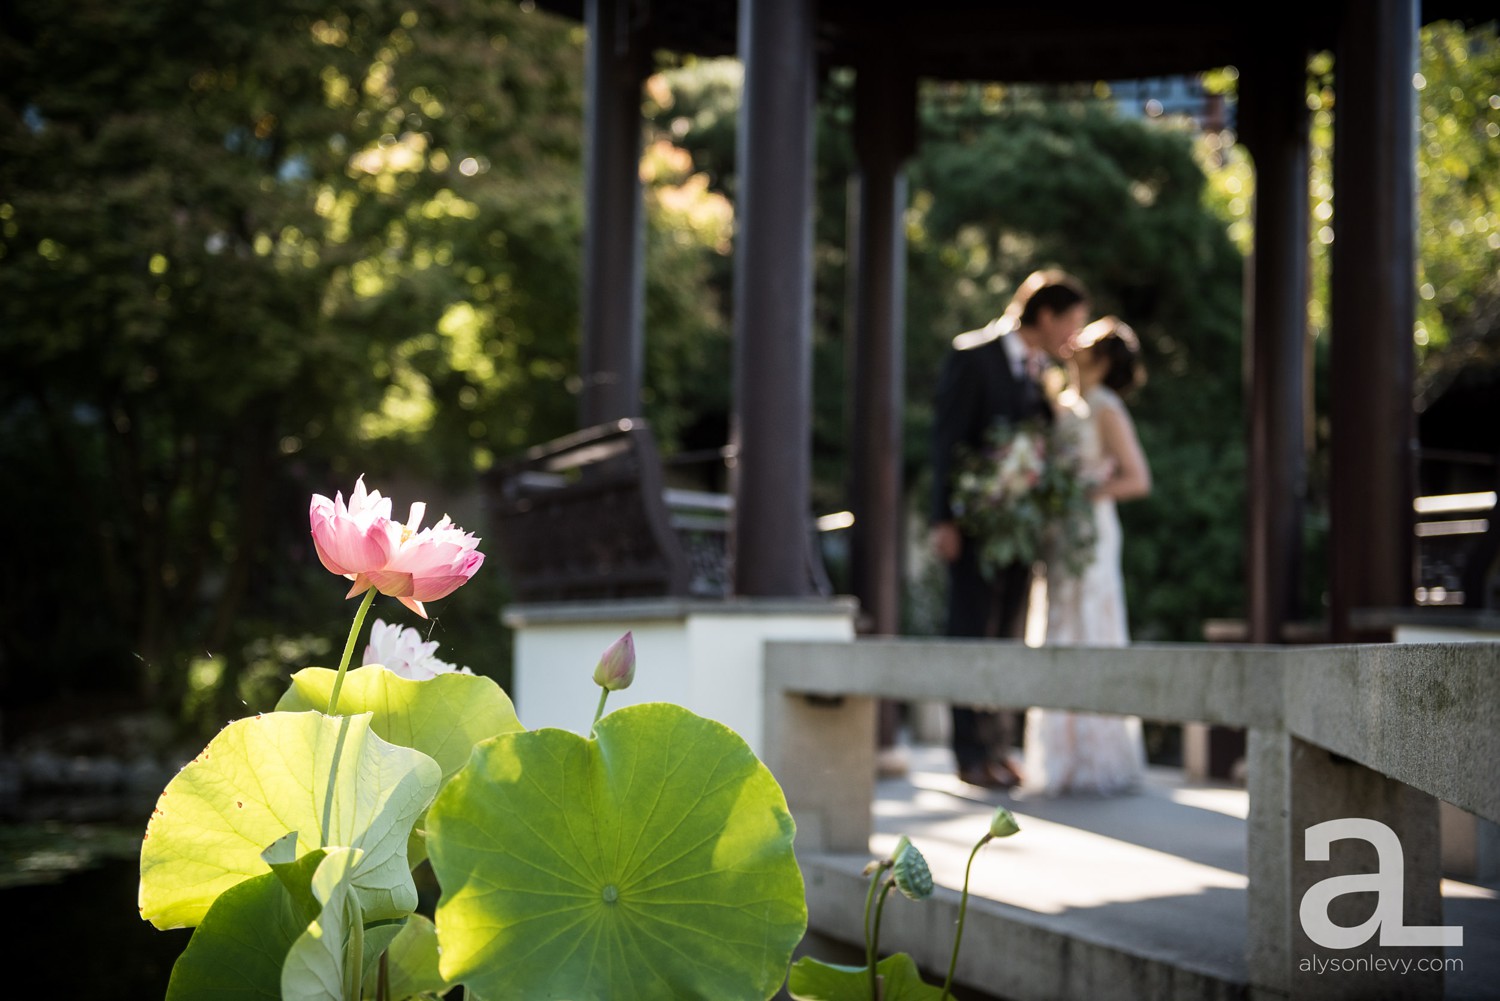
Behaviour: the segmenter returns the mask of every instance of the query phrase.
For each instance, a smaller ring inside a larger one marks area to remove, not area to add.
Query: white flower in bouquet
[[[1085,566],[1094,542],[1090,488],[1076,444],[1065,431],[1039,420],[1019,424],[1000,424],[990,432],[984,449],[964,455],[955,476],[951,505],[961,531],[977,543],[980,570],[988,576],[1003,567],[1045,558],[1076,571]]]
[[[412,680],[423,681],[448,673],[473,674],[468,667],[458,668],[453,664],[439,660],[434,655],[439,643],[435,641],[424,642],[416,629],[386,623],[377,619],[372,626],[369,643],[364,651],[363,664],[380,664],[399,676]]]
[[[1022,497],[1035,488],[1045,467],[1045,443],[1036,435],[1021,430],[1001,452],[996,471],[997,499],[1009,499]]]

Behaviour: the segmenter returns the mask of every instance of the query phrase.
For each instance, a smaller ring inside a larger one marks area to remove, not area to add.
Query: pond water
[[[91,1001],[157,1001],[165,997],[173,966],[192,934],[190,929],[159,931],[139,917],[137,904],[140,827],[47,822],[0,825],[0,904],[10,915],[4,952],[8,960],[3,997],[87,999]],[[415,871],[421,909],[430,916],[439,891],[427,865]],[[446,1001],[463,1001],[462,987],[448,992]]]
[[[7,996],[87,998],[93,1001],[132,1001],[164,998],[173,963],[187,942],[189,930],[159,931],[139,918],[136,900],[139,869],[134,859],[108,858],[50,881],[8,886],[0,890],[0,902],[12,917],[6,934]]]

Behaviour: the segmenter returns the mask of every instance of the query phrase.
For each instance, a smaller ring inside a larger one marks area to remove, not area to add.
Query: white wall
[[[848,599],[794,601],[783,599],[737,599],[723,602],[662,599],[521,606],[506,609],[505,620],[515,631],[514,679],[511,692],[521,723],[530,729],[557,727],[584,734],[589,728],[601,692],[592,680],[592,672],[605,649],[627,631],[632,631],[638,664],[631,688],[610,694],[606,712],[631,704],[659,701],[673,702],[735,729],[759,756],[764,748],[763,647],[767,639],[849,642],[854,636],[855,603]]]

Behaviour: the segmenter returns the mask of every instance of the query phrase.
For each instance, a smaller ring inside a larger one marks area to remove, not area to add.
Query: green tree
[[[1500,35],[1494,21],[1468,29],[1452,21],[1425,26],[1421,34],[1419,96],[1420,130],[1417,162],[1419,217],[1418,321],[1414,334],[1419,360],[1417,406],[1420,412],[1468,369],[1500,366],[1500,175]]]
[[[0,626],[6,700],[109,684],[179,706],[196,686],[227,700],[256,660],[278,674],[318,656],[321,641],[292,641],[340,612],[321,576],[300,520],[310,492],[349,491],[360,472],[472,489],[476,468],[574,427],[579,274],[582,32],[577,25],[513,4],[464,0],[421,8],[386,0],[351,3],[286,0],[258,5],[21,0],[0,24],[0,354],[0,460],[19,476],[6,499],[9,524],[60,525],[65,531],[24,533],[14,552],[33,573],[7,576]],[[678,177],[651,187],[652,248],[647,309],[659,330],[652,371],[673,373],[700,365],[693,338],[720,321],[700,295],[698,273],[721,251],[678,225],[669,202]],[[503,671],[505,657],[492,634],[501,562],[437,610],[473,619],[489,637],[444,653],[479,670]]]

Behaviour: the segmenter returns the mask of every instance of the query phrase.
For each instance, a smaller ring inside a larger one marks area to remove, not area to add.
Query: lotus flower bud
[[[893,878],[898,890],[911,900],[923,900],[933,893],[933,882],[928,865],[918,849],[903,837],[894,860]]]
[[[593,679],[597,685],[609,691],[618,691],[629,687],[633,680],[636,660],[632,633],[628,630],[623,636],[612,644],[604,653],[595,669]]]
[[[1016,834],[1020,829],[1012,813],[1003,806],[998,806],[993,814],[990,825],[989,832],[992,837],[1001,838]]]

